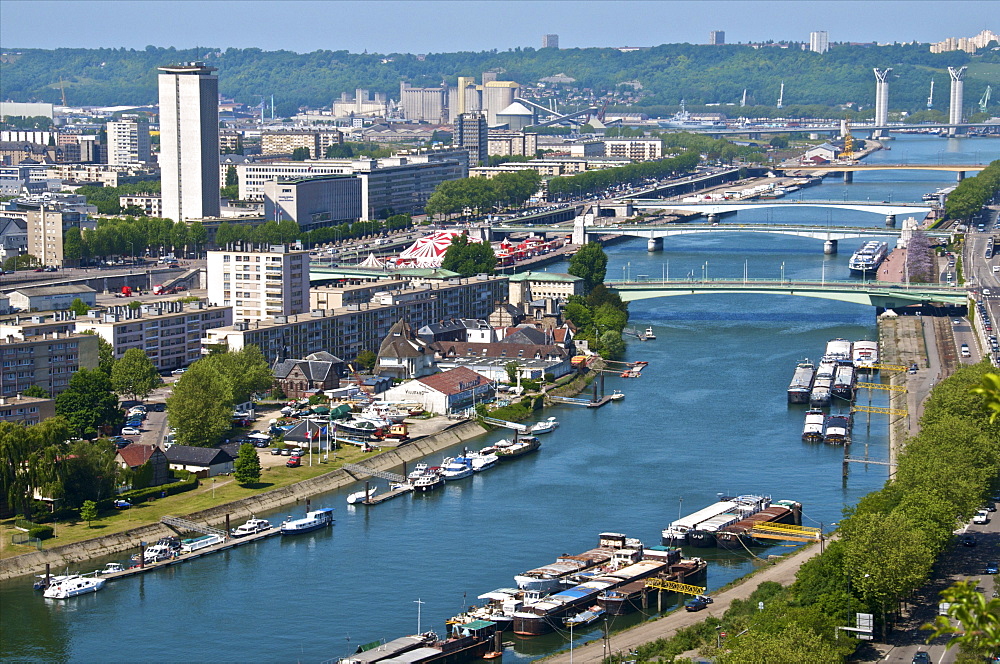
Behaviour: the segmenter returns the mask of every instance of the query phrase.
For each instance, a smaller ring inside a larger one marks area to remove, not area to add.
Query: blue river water
[[[516,573],[595,546],[600,531],[617,531],[658,545],[661,530],[673,519],[714,502],[718,493],[760,493],[803,502],[804,524],[831,529],[844,508],[885,481],[886,467],[855,465],[846,484],[841,477],[842,449],[800,441],[804,408],[787,406],[785,391],[797,360],[819,357],[830,338],[875,339],[875,310],[864,306],[790,296],[712,295],[671,297],[631,303],[631,327],[654,327],[657,341],[629,343],[628,359],[650,362],[640,379],[607,378],[606,389],[622,389],[627,398],[598,410],[562,405],[544,413],[558,417],[561,427],[543,438],[542,450],[429,495],[403,498],[369,509],[347,507],[344,497],[356,487],[314,498],[313,505],[337,508],[335,528],[292,538],[274,538],[133,579],[113,583],[97,594],[64,601],[44,600],[25,578],[0,583],[0,659],[24,661],[324,661],[345,655],[361,644],[413,633],[418,629],[444,632],[444,622],[483,592],[512,585]],[[824,256],[820,241],[780,236],[747,237],[734,234],[669,238],[663,252],[647,253],[644,239],[609,246],[609,275],[694,276],[775,278],[848,278],[847,260],[856,245],[842,241],[840,255]],[[851,186],[832,179],[801,194],[807,199],[919,201],[921,194],[953,183],[953,173],[887,171],[856,176]],[[901,137],[867,162],[986,162],[1000,155],[998,140]],[[801,209],[740,213],[737,220],[884,225],[883,216]],[[687,553],[709,558],[708,586],[715,589],[755,568],[750,554],[694,548]],[[516,637],[504,660],[526,660],[567,646],[566,634],[529,639]],[[861,416],[855,425],[855,452],[866,443],[873,458],[886,456],[887,420],[876,414],[869,429]],[[303,513],[302,505],[259,516],[276,520]],[[499,431],[466,444],[477,448],[503,436]],[[97,569],[111,558],[80,564],[79,570]],[[788,551],[787,546],[755,551],[760,556]],[[579,641],[594,639],[597,628],[575,635]],[[643,618],[635,614],[619,619],[623,624]],[[884,395],[874,395],[873,405],[885,404]]]

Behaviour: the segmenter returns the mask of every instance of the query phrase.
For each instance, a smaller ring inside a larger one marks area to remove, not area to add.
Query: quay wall
[[[136,550],[142,541],[153,542],[162,537],[178,534],[163,523],[155,523],[87,540],[0,560],[0,580],[43,572],[47,563],[55,570],[94,558]],[[303,505],[308,498],[366,479],[364,475],[358,475],[341,468],[307,480],[197,512],[180,516],[192,521],[214,526],[224,525],[226,515],[230,515],[231,525],[236,525],[252,515],[288,505]],[[461,421],[440,432],[383,452],[365,461],[364,465],[376,470],[387,471],[483,434],[486,430],[475,421]],[[315,507],[325,506],[316,502]]]

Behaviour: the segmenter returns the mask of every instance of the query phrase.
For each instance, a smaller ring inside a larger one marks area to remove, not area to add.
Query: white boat
[[[69,576],[55,583],[52,583],[44,592],[44,597],[51,599],[64,599],[84,594],[96,592],[105,586],[106,580],[95,576],[73,575]]]
[[[252,518],[232,531],[232,536],[237,538],[258,533],[268,530],[272,527],[268,520]]]
[[[877,370],[875,366],[879,361],[879,347],[876,341],[861,340],[861,341],[854,342],[852,351],[853,363],[856,369],[860,372],[873,372]]]
[[[657,338],[656,337],[651,326],[649,326],[646,330],[644,336],[646,340],[654,340]]]
[[[292,520],[290,516],[281,524],[280,529],[282,535],[300,534],[327,527],[332,525],[334,521],[332,508],[320,508],[320,509],[308,512],[304,518]]]
[[[563,622],[566,627],[580,627],[589,625],[601,618],[606,612],[598,606],[594,606],[589,609],[572,616],[568,616],[563,619]]]
[[[625,397],[624,393],[623,393],[618,390],[614,390],[612,394],[607,397],[613,401],[624,399]]]
[[[412,481],[417,479],[423,476],[428,472],[429,468],[428,464],[424,463],[418,463],[414,468],[408,475],[407,478]]]
[[[402,423],[405,418],[409,416],[409,411],[399,409],[393,405],[379,402],[375,402],[370,405],[359,413],[364,418],[372,421],[379,420],[383,420],[392,423]]]
[[[172,557],[174,552],[169,546],[161,544],[156,544],[145,549],[143,556],[145,564],[149,564],[168,560]]]
[[[361,502],[363,502],[372,497],[378,491],[377,487],[370,487],[367,491],[363,490],[352,493],[347,497],[347,503],[352,505]]]
[[[438,473],[428,470],[429,471],[412,481],[412,484],[415,492],[428,492],[439,488],[444,485],[444,480]]]
[[[559,425],[559,423],[555,417],[550,417],[545,420],[535,424],[530,428],[529,433],[534,434],[540,434],[549,433],[555,430]]]
[[[474,472],[481,472],[489,469],[495,466],[499,461],[499,457],[492,453],[488,453],[484,454],[480,452],[471,454],[472,467]]]
[[[96,575],[103,575],[116,573],[125,571],[125,567],[121,563],[115,562],[108,562],[104,568],[100,570],[97,570],[93,573]]]
[[[189,553],[210,547],[224,542],[226,538],[221,535],[215,534],[209,534],[201,537],[183,540],[180,549],[181,553]]]
[[[451,459],[445,459],[441,467],[440,476],[446,481],[462,479],[469,477],[474,473],[473,466],[470,458],[462,456]]]
[[[887,253],[887,243],[882,241],[871,240],[864,243],[851,257],[848,264],[852,274],[859,274],[863,276],[876,273],[878,268],[886,257]]]

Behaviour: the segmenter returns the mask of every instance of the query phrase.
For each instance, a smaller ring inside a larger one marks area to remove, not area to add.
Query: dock
[[[361,502],[362,505],[371,506],[383,503],[403,495],[410,493],[414,490],[412,484],[406,483],[391,489],[387,492],[382,494],[377,494]]]
[[[601,407],[614,400],[613,395],[604,395],[600,400],[596,401],[591,401],[586,404],[586,408],[597,408]]]

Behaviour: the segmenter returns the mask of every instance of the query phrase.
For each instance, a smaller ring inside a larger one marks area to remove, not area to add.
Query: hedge
[[[98,502],[98,508],[102,510],[113,509],[113,500],[126,499],[133,504],[144,502],[151,498],[159,498],[164,492],[169,496],[195,489],[199,484],[198,478],[191,472],[177,470],[173,473],[181,478],[175,482],[158,486],[126,491],[115,497],[102,500]]]
[[[28,531],[28,537],[35,538],[42,540],[53,537],[54,533],[54,528],[51,526],[43,525],[39,525],[32,528]]]

